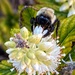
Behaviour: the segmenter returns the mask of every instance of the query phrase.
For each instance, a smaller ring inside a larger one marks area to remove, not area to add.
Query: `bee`
[[[50,8],[46,7],[41,8],[38,12],[37,11],[36,17],[32,17],[30,21],[31,25],[32,23],[31,29],[33,33],[34,34],[38,34],[43,33],[43,37],[45,37],[49,35],[54,31],[55,27],[55,25],[57,25],[56,30],[56,37],[57,35],[57,31],[60,24],[60,21],[57,19],[55,13],[54,15],[54,10]]]

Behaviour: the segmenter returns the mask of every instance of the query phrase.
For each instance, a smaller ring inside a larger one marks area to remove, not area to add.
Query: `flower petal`
[[[69,7],[70,6],[73,4],[73,0],[68,0]]]
[[[37,58],[39,61],[45,61],[49,60],[50,57],[43,51],[39,50],[38,51],[37,50],[35,54]]]
[[[9,47],[7,48],[12,48],[16,47],[16,43],[13,41],[9,41],[5,43],[5,46]]]
[[[41,41],[42,35],[40,34],[36,35],[32,35],[28,40],[29,42],[37,44]]]
[[[27,52],[27,54],[28,58],[33,59],[35,59],[35,54],[32,52],[31,51]]]
[[[69,8],[69,4],[68,3],[64,3],[60,8],[59,10],[61,11],[65,11],[66,10]]]
[[[40,26],[36,26],[33,32],[34,35],[38,34],[42,34],[43,28]]]
[[[24,28],[21,28],[20,32],[23,38],[27,39],[29,34],[29,33],[26,27],[22,27]]]
[[[68,17],[75,14],[75,9],[72,7],[71,7],[68,14]]]

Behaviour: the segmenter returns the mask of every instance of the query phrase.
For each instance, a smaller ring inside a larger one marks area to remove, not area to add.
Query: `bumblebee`
[[[57,35],[57,31],[60,24],[59,20],[57,19],[55,13],[54,15],[54,10],[50,8],[46,7],[44,7],[40,9],[37,13],[36,17],[32,17],[30,21],[31,25],[32,23],[31,29],[33,33],[34,34],[38,34],[42,33],[43,35],[43,37],[45,37],[49,35],[54,31],[55,27],[55,25],[57,25],[56,30],[56,37]]]

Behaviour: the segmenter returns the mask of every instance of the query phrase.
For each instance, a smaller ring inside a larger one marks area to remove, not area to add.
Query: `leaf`
[[[69,58],[69,54],[71,54],[71,57],[74,62],[75,60],[75,46],[73,46],[72,50],[65,56],[67,57],[64,57],[65,62],[66,61],[71,60]]]
[[[58,33],[60,38],[59,39],[61,46],[65,46],[65,49],[62,51],[67,54],[68,53],[70,52],[72,46],[72,42],[75,41],[75,16],[70,16],[72,17],[67,18],[62,21],[60,26],[59,29]]]
[[[13,13],[11,5],[9,2],[9,0],[0,0],[1,9],[4,15],[5,13],[5,15],[12,14]]]
[[[12,65],[8,63],[8,62],[4,60],[5,61],[0,62],[0,75],[17,75],[17,72],[15,70],[11,72],[10,69],[12,69]]]
[[[22,17],[21,15],[22,21],[22,25],[29,29],[30,32],[31,30],[31,28],[30,19],[35,16],[36,11],[31,7],[27,7],[27,9],[26,7],[22,13]]]

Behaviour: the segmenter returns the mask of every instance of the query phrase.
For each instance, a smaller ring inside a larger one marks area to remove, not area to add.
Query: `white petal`
[[[15,68],[13,68],[9,70],[11,71],[12,72],[13,72]]]
[[[13,61],[13,65],[19,73],[19,74],[23,72],[26,67],[26,65],[22,64],[21,61]]]
[[[68,14],[68,17],[75,14],[75,9],[72,7],[71,7]]]
[[[68,0],[69,7],[70,6],[73,4],[73,0]]]
[[[10,54],[13,50],[14,52],[14,50],[15,49],[11,48],[7,50],[6,49],[6,53]]]
[[[45,42],[41,43],[38,45],[40,49],[44,51],[48,51],[50,48],[50,50],[54,48],[51,47],[54,47],[52,42]]]
[[[39,64],[34,64],[32,65],[34,69],[34,70],[38,71],[39,69]]]
[[[33,34],[42,34],[43,28],[40,26],[36,26],[33,32]]]
[[[10,41],[13,41],[14,37],[12,37],[11,36]]]
[[[62,11],[67,10],[69,8],[69,4],[68,3],[64,3],[60,8],[59,10]]]
[[[28,67],[24,70],[29,74],[33,73],[32,72],[32,70],[31,66]]]
[[[44,30],[43,35],[45,35],[48,31],[49,30]]]

